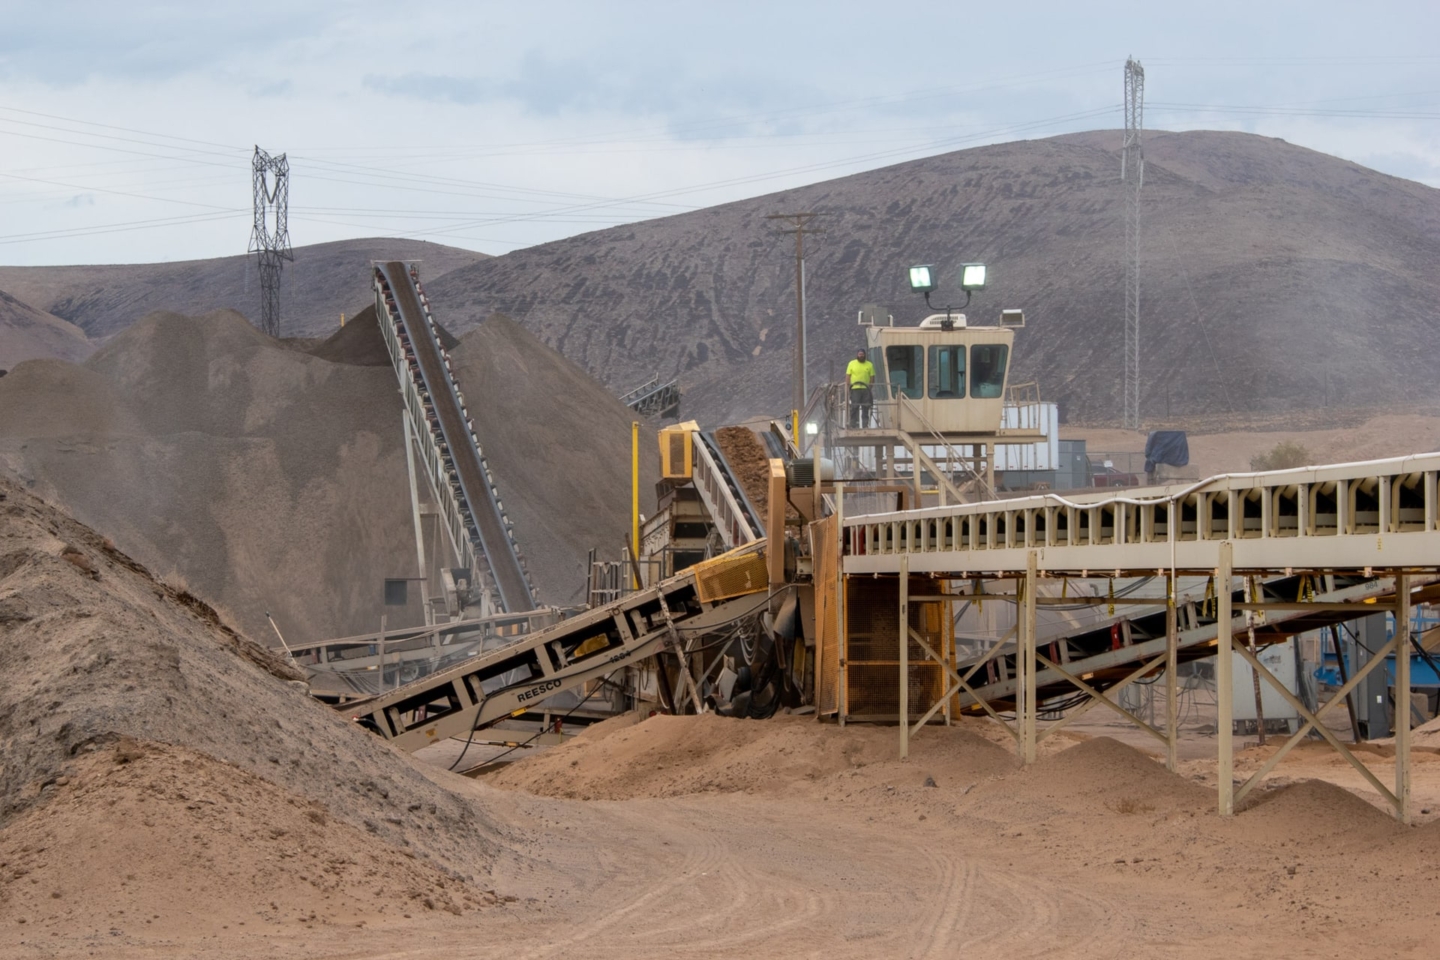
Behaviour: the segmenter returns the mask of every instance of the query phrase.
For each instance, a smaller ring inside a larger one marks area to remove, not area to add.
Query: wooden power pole
[[[797,330],[794,348],[794,378],[792,408],[797,414],[804,409],[808,393],[806,381],[806,355],[805,322],[806,317],[804,251],[803,237],[808,234],[816,234],[824,232],[810,227],[808,223],[820,214],[813,212],[770,214],[766,220],[786,220],[791,224],[790,228],[780,231],[794,235],[796,243],[796,282]]]

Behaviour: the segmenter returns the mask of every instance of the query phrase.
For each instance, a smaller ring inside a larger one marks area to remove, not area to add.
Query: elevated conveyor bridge
[[[517,542],[477,438],[447,352],[433,318],[415,267],[397,261],[375,265],[373,278],[377,315],[399,382],[406,409],[417,436],[428,474],[450,537],[465,565],[474,572],[500,612],[517,613],[535,609],[537,598]]]
[[[1217,679],[1220,807],[1225,814],[1302,738],[1314,732],[1329,741],[1405,819],[1409,816],[1409,710],[1396,710],[1396,777],[1393,790],[1383,784],[1326,727],[1322,718],[1360,683],[1367,671],[1394,657],[1396,691],[1410,690],[1410,612],[1415,604],[1440,600],[1440,453],[1378,461],[1216,477],[1197,484],[1131,492],[1126,496],[1052,494],[842,518],[838,532],[839,580],[889,578],[898,607],[897,650],[902,755],[912,734],[947,705],[968,712],[985,712],[1007,723],[1026,761],[1035,759],[1035,742],[1073,717],[1040,731],[1039,716],[1058,698],[1114,709],[1164,743],[1171,767],[1176,763],[1175,667],[1184,660],[1215,655]],[[1394,637],[1326,703],[1311,711],[1258,661],[1254,649],[1295,634],[1381,612],[1395,614]],[[1243,658],[1305,721],[1298,733],[1237,792],[1232,783],[1233,656]],[[1016,628],[983,656],[959,664],[914,626],[911,605],[979,602],[1014,603]],[[1134,610],[1097,630],[1093,625],[1043,640],[1037,637],[1036,611],[1048,604],[1077,604],[1078,598],[1063,596],[1067,579],[1154,577],[1168,585],[1163,598],[1087,598],[1084,602]],[[1131,682],[1164,672],[1170,712],[1163,729],[1144,722],[1104,695]],[[937,661],[947,678],[944,691],[912,725],[909,681],[912,649],[920,659]],[[845,720],[846,603],[838,602],[840,679],[832,712]],[[1177,594],[1180,578],[1198,578],[1208,586],[1199,596]],[[958,593],[945,593],[943,583],[964,585]]]

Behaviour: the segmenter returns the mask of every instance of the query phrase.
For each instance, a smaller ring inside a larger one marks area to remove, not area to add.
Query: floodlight
[[[909,281],[913,292],[929,293],[935,289],[933,265],[917,265],[909,268]]]
[[[967,263],[961,265],[960,276],[960,285],[962,290],[971,291],[983,289],[986,283],[986,266],[982,263]]]
[[[812,421],[808,421],[805,425],[805,433],[810,436],[818,435],[819,431],[819,423]]]

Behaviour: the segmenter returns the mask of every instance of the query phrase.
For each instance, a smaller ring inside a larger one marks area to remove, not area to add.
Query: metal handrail
[[[694,462],[692,481],[723,540],[728,548],[738,547],[756,541],[763,533],[753,529],[745,511],[726,482],[723,470],[711,454],[707,444],[699,441],[693,445]]]
[[[944,438],[921,411],[920,407],[902,393],[897,395],[897,400],[907,408],[938,444],[944,447],[950,461],[959,461],[978,484],[983,493],[988,493],[989,499],[994,499],[996,495],[994,490],[981,474],[974,469]]]

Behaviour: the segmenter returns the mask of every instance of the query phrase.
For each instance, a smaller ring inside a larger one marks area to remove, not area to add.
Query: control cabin
[[[1023,313],[1006,310],[998,327],[969,326],[963,313],[929,315],[918,327],[867,325],[866,334],[869,357],[877,372],[873,389],[877,427],[922,435],[933,431],[946,435],[995,435],[1001,430],[1015,326],[1023,326]]]

